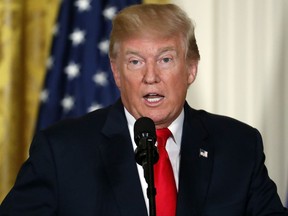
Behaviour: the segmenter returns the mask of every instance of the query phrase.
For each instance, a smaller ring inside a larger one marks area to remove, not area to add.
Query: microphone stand
[[[156,204],[155,199],[156,191],[154,183],[154,171],[153,167],[155,159],[155,152],[153,140],[152,140],[148,138],[147,141],[147,165],[146,169],[144,166],[144,174],[146,181],[148,185],[147,190],[147,196],[149,200],[149,210],[150,216],[156,216]]]

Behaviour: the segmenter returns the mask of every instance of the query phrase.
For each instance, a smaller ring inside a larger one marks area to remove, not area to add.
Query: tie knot
[[[160,128],[162,129],[158,129],[156,130],[157,138],[158,145],[164,145],[165,147],[167,139],[172,135],[171,131],[167,128]]]

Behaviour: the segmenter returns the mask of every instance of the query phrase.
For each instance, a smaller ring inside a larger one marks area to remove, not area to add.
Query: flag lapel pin
[[[208,151],[205,150],[200,148],[199,157],[203,157],[208,158]]]

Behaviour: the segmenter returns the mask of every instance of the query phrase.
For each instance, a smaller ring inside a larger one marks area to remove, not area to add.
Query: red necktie
[[[154,166],[154,176],[156,191],[156,216],[176,216],[176,206],[177,192],[176,185],[170,160],[167,152],[165,148],[167,139],[172,135],[170,130],[167,127],[162,129],[156,129],[157,137],[157,146],[159,154],[159,160]]]

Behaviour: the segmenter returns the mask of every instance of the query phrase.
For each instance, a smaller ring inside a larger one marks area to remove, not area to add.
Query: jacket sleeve
[[[277,193],[277,188],[275,184],[269,177],[267,169],[265,165],[265,156],[263,152],[263,144],[261,136],[257,130],[256,135],[255,161],[254,167],[254,171],[252,177],[248,196],[247,211],[246,215],[269,215],[273,216],[280,215],[284,215],[288,216],[287,210],[282,205],[279,197]]]
[[[57,203],[57,190],[55,166],[53,159],[53,152],[49,145],[48,139],[46,139],[44,134],[41,131],[33,140],[30,149],[30,155],[28,159],[21,168],[16,180],[15,184],[2,203],[0,209],[0,216],[10,216],[14,215],[31,216],[36,215],[47,216],[56,215]]]

